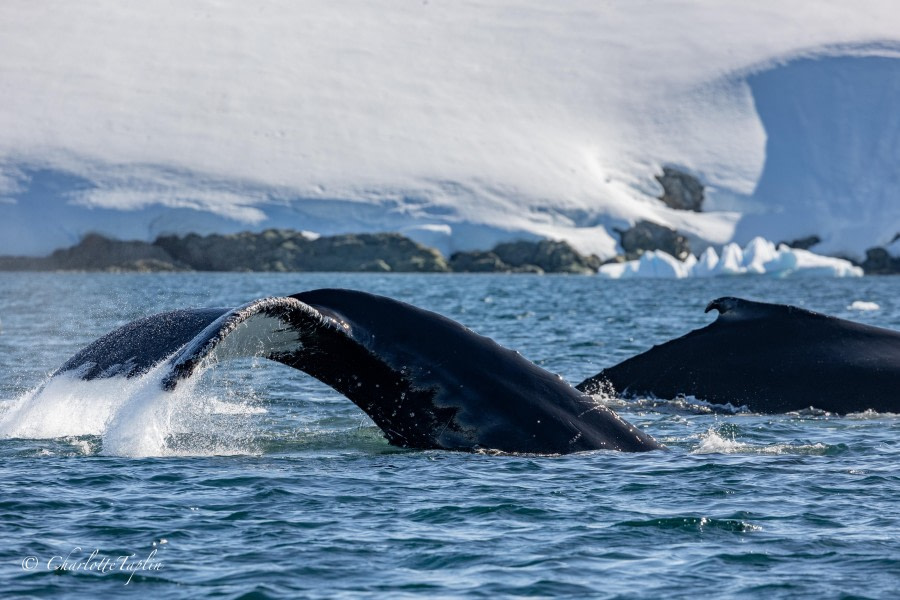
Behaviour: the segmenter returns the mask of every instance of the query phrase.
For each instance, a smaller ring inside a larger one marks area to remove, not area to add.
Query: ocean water
[[[368,418],[348,400],[303,373],[266,361],[249,359],[218,365],[170,395],[158,392],[153,372],[137,380],[94,382],[56,380],[39,395],[33,393],[65,359],[102,334],[139,316],[180,307],[237,305],[259,297],[322,287],[348,287],[389,295],[447,315],[513,349],[573,383],[631,355],[713,320],[702,312],[708,301],[725,294],[791,304],[900,330],[900,279],[615,281],[565,276],[275,274],[0,274],[0,592],[6,597],[326,598],[509,597],[637,598],[745,597],[750,598],[887,598],[900,596],[900,416],[865,413],[841,417],[811,412],[778,416],[715,411],[691,401],[609,401],[622,416],[664,442],[669,450],[636,454],[601,451],[562,456],[523,456],[404,450],[390,447]],[[858,301],[878,304],[878,310],[850,309]]]

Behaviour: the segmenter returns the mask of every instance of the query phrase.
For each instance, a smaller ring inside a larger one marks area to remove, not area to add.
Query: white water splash
[[[133,457],[189,455],[250,454],[257,452],[251,441],[251,423],[247,416],[266,413],[264,409],[246,400],[224,400],[199,388],[200,375],[182,382],[174,392],[167,392],[162,389],[161,382],[167,371],[165,362],[143,376],[127,379],[119,377],[86,381],[69,374],[53,377],[42,386],[9,403],[0,416],[0,438],[46,439],[77,438],[81,436],[97,436],[101,438],[101,454]]]
[[[850,420],[863,420],[886,419],[895,419],[900,416],[898,413],[886,412],[879,412],[872,409],[867,409],[862,412],[847,413],[844,418]]]
[[[748,454],[771,455],[796,454],[812,454],[817,455],[827,452],[828,446],[822,443],[796,445],[788,444],[776,444],[761,446],[737,441],[734,437],[723,437],[716,429],[711,428],[705,433],[700,435],[700,443],[691,450],[690,454]]]

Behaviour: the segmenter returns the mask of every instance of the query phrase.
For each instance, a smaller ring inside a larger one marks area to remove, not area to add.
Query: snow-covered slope
[[[401,231],[444,250],[483,248],[505,239],[546,236],[568,239],[582,250],[608,256],[616,252],[614,229],[645,219],[676,227],[694,240],[696,249],[760,235],[776,240],[818,233],[824,251],[860,254],[868,246],[889,243],[900,227],[897,202],[900,125],[895,107],[900,81],[900,7],[892,0],[855,3],[815,0],[695,1],[491,0],[399,2],[384,0],[233,2],[29,2],[13,0],[0,7],[0,253],[42,253],[73,242],[87,230],[143,240],[160,233],[289,227],[329,233],[380,230]],[[708,213],[684,213],[663,206],[653,177],[664,165],[675,165],[698,175],[709,187]]]

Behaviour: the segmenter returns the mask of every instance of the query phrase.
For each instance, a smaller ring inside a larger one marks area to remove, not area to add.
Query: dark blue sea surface
[[[900,279],[725,279],[669,281],[611,281],[588,277],[542,276],[277,274],[0,274],[0,593],[7,597],[341,598],[468,597],[676,598],[718,597],[783,598],[897,597],[900,592],[900,416],[866,413],[838,417],[811,411],[785,415],[715,412],[693,401],[605,400],[624,417],[665,443],[669,450],[635,454],[600,451],[564,456],[532,456],[402,450],[389,446],[361,409],[300,371],[257,359],[220,364],[171,394],[160,392],[153,373],[134,380],[54,381],[38,395],[34,392],[56,367],[93,339],[139,316],[180,307],[239,305],[252,299],[322,287],[346,287],[384,294],[442,313],[503,344],[574,383],[633,354],[712,321],[702,310],[710,300],[726,294],[790,304],[900,330]],[[850,310],[853,301],[875,302],[878,310]]]

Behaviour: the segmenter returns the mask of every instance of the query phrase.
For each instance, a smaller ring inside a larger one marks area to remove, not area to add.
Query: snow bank
[[[753,239],[744,249],[733,243],[724,246],[720,257],[712,247],[706,249],[699,259],[691,256],[684,263],[662,251],[652,251],[644,253],[639,260],[604,265],[599,268],[599,275],[610,279],[631,278],[664,278],[717,277],[751,275],[763,275],[771,277],[861,277],[864,271],[846,260],[818,255],[806,250],[796,249],[782,245],[776,248],[774,243],[759,237]],[[854,303],[855,309],[866,310],[859,307]]]
[[[704,246],[748,241],[757,235],[779,240],[818,234],[824,251],[860,254],[867,246],[888,244],[899,229],[896,170],[900,155],[898,25],[900,6],[892,0],[872,0],[862,9],[840,0],[752,1],[674,0],[649,4],[625,1],[474,0],[465,4],[380,0],[235,2],[162,0],[144,3],[97,0],[90,2],[0,2],[0,253],[40,254],[74,243],[87,231],[147,240],[161,233],[220,232],[286,227],[323,233],[407,230],[447,251],[490,248],[503,240],[545,237],[569,240],[578,250],[608,257],[617,253],[613,232],[645,219],[672,227]],[[667,164],[697,174],[708,186],[705,213],[676,211],[662,205],[654,177]]]
[[[735,239],[739,243],[762,234],[770,239],[791,240],[815,234],[823,240],[815,248],[819,253],[848,255],[862,260],[866,248],[888,244],[900,230],[900,179],[896,175],[900,152],[900,120],[896,108],[900,92],[900,59],[870,56],[866,57],[836,57],[796,60],[778,68],[763,71],[748,78],[758,114],[767,134],[765,164],[752,197],[757,210],[747,211],[736,228]]]

